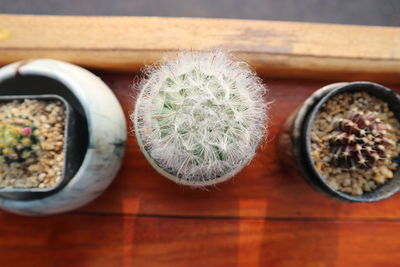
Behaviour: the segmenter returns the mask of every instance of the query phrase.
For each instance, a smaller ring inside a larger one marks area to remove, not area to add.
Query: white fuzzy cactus
[[[165,60],[162,64],[150,67],[146,72],[147,78],[139,86],[141,91],[136,103],[135,113],[130,117],[134,120],[136,136],[139,144],[146,157],[159,172],[178,183],[194,186],[203,186],[219,183],[233,176],[249,163],[255,154],[257,148],[266,131],[265,122],[267,118],[266,113],[268,105],[264,99],[266,88],[246,63],[232,60],[231,56],[219,51],[210,53],[202,52],[186,52],[178,54],[177,58],[170,60]]]

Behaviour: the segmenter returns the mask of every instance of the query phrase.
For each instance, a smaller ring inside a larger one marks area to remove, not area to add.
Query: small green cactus
[[[37,156],[39,148],[38,141],[39,143],[39,138],[36,132],[37,127],[34,124],[33,120],[26,116],[18,116],[10,115],[6,116],[4,120],[0,122],[0,163],[4,163],[8,164],[15,163],[21,163],[33,158]]]
[[[369,112],[365,114],[356,110],[351,112],[346,119],[337,120],[333,131],[329,138],[332,155],[332,161],[336,166],[348,168],[360,168],[365,169],[372,168],[379,161],[384,161],[387,157],[385,151],[388,147],[393,145],[396,143],[386,136],[386,131],[390,126],[383,123],[377,116],[376,112]]]

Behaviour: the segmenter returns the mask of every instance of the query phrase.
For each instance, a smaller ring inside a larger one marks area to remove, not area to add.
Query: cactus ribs
[[[365,114],[358,110],[353,110],[346,119],[338,118],[335,123],[335,127],[330,136],[329,142],[332,154],[332,158],[331,159],[334,165],[347,168],[372,168],[377,161],[383,161],[388,157],[384,150],[395,145],[395,142],[386,136],[386,130],[390,128],[390,125],[384,123],[378,118],[376,112],[369,112]]]

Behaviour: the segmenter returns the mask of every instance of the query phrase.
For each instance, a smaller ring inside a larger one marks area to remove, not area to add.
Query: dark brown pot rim
[[[400,121],[400,100],[398,96],[395,92],[388,88],[378,84],[370,82],[351,82],[331,89],[328,93],[319,100],[309,113],[309,115],[304,118],[303,122],[304,122],[300,139],[302,140],[303,147],[301,148],[304,152],[303,154],[306,167],[315,183],[320,185],[330,195],[341,200],[352,202],[373,202],[385,199],[400,191],[400,170],[398,169],[394,172],[394,177],[383,184],[373,191],[365,193],[359,196],[355,196],[342,192],[331,187],[326,180],[322,178],[316,169],[314,162],[311,156],[311,130],[315,119],[322,107],[328,100],[337,95],[346,92],[355,92],[364,91],[388,103],[390,111],[394,112],[396,118]]]

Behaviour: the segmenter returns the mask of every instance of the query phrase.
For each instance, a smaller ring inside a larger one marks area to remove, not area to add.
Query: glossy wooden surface
[[[390,266],[395,266],[400,260],[398,249],[400,245],[400,226],[399,195],[378,203],[368,204],[348,204],[325,198],[315,191],[299,177],[292,176],[278,160],[276,143],[283,123],[288,115],[315,90],[332,81],[273,79],[264,79],[270,89],[268,99],[274,101],[270,113],[270,132],[267,140],[250,165],[232,180],[208,190],[195,190],[179,186],[158,175],[145,160],[138,148],[134,137],[130,137],[124,163],[120,173],[108,190],[94,202],[70,214],[39,218],[21,217],[0,211],[0,266],[214,266]],[[132,109],[136,92],[130,88],[135,74],[98,73],[113,90],[124,108],[127,116]],[[390,87],[400,92],[400,86],[395,84],[384,84]]]
[[[71,214],[48,218],[33,218],[29,219],[1,213],[2,226],[0,231],[2,238],[0,245],[1,254],[0,263],[4,266],[58,266],[62,267],[77,266],[396,266],[400,259],[398,249],[400,242],[394,233],[398,230],[398,222],[359,221],[281,220],[263,220],[259,219],[243,220],[222,219],[168,218],[125,216],[104,216],[84,214]]]

